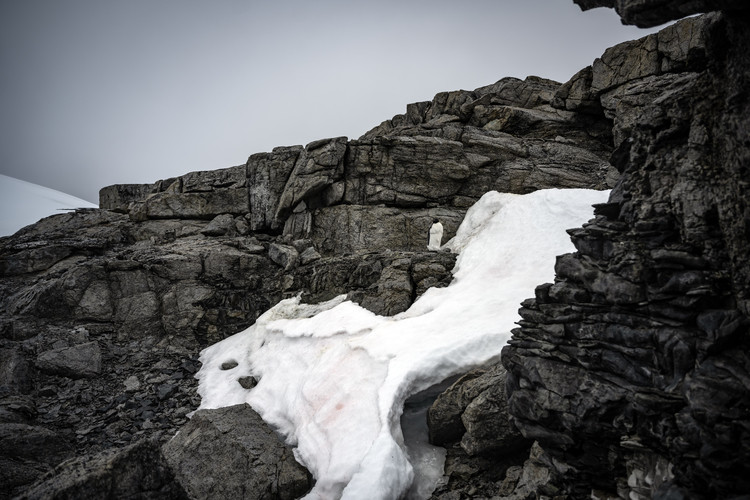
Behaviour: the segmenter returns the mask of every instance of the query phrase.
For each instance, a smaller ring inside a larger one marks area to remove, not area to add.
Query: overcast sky
[[[404,111],[407,103],[431,99],[436,92],[481,87],[508,75],[523,78],[530,74],[565,81],[613,44],[652,32],[622,25],[613,10],[599,9],[583,13],[571,0],[297,0],[0,0],[0,173],[47,186],[97,203],[99,188],[116,183],[146,183],[192,171],[221,168],[244,163],[249,155],[283,145],[304,144],[316,139],[343,135],[354,139],[386,119]]]

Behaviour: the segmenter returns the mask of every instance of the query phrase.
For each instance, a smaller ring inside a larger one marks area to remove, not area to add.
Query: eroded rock
[[[296,462],[293,453],[248,405],[244,404],[215,410],[202,410],[196,413],[180,433],[164,446],[164,454],[167,462],[174,471],[176,478],[191,498],[295,499],[303,495],[312,487],[312,479],[306,469]]]
[[[72,378],[83,378],[94,377],[100,374],[102,367],[102,354],[97,342],[88,342],[88,343],[67,347],[58,348],[43,352],[37,357],[36,364],[37,368],[47,373],[61,375]]]
[[[76,458],[63,463],[45,478],[18,497],[24,499],[70,498],[89,500],[129,498],[186,500],[190,498],[175,479],[161,454],[159,442],[152,440],[144,440],[119,450],[113,450],[91,457]]]
[[[746,330],[750,320],[750,274],[747,219],[748,207],[747,140],[750,103],[745,91],[750,67],[750,18],[736,10],[730,14],[711,14],[678,22],[655,35],[610,49],[593,68],[591,89],[577,83],[568,86],[568,99],[577,92],[580,102],[598,97],[603,112],[613,120],[616,151],[611,158],[622,174],[607,203],[596,207],[594,220],[569,232],[578,252],[558,258],[556,282],[537,287],[535,297],[522,303],[522,318],[501,358],[507,368],[510,411],[523,435],[537,440],[550,458],[554,480],[569,495],[640,498],[727,498],[748,492],[748,419],[736,410],[750,406],[750,388],[744,379],[749,365]],[[618,11],[628,20],[675,15],[677,2],[617,2]],[[735,2],[695,2],[689,8],[745,7]]]

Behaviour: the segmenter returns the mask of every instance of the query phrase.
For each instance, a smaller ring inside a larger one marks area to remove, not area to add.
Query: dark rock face
[[[443,484],[438,487],[431,498],[443,500],[482,497],[495,497],[503,489],[499,487],[508,473],[512,473],[528,457],[532,443],[522,436],[511,420],[505,390],[506,371],[501,364],[495,363],[469,372],[458,379],[434,401],[427,414],[428,431],[430,443],[447,448]],[[517,481],[507,488],[513,491]]]
[[[587,112],[595,112],[595,101],[614,124],[615,151],[611,159],[622,174],[607,203],[596,207],[596,217],[582,228],[569,231],[578,253],[558,257],[555,283],[538,286],[535,297],[522,303],[520,326],[503,352],[511,412],[524,436],[537,440],[552,459],[554,474],[574,497],[588,496],[593,489],[632,498],[728,498],[750,492],[749,370],[750,280],[749,140],[750,132],[750,16],[736,12],[686,19],[651,37],[614,47],[572,82],[565,84],[555,103],[573,109],[585,102]],[[654,9],[666,2],[618,2],[618,6],[639,4]],[[659,15],[675,15],[668,5]],[[739,2],[713,2],[722,6]]]
[[[46,445],[27,447],[24,456],[17,455],[18,447],[0,447],[0,455],[9,461],[4,470],[11,476],[4,484],[20,488],[65,458],[127,444],[148,436],[165,439],[174,434],[200,402],[193,377],[198,368],[196,358],[202,346],[248,327],[259,315],[281,298],[302,292],[306,301],[326,300],[343,293],[379,314],[393,314],[403,311],[430,286],[445,286],[450,280],[456,256],[445,252],[389,252],[315,258],[312,242],[247,236],[207,236],[198,230],[211,222],[186,222],[182,236],[161,235],[158,228],[173,221],[132,222],[125,216],[102,211],[90,211],[64,215],[55,230],[37,234],[33,229],[15,238],[17,247],[38,248],[75,230],[83,240],[90,234],[92,240],[102,231],[119,236],[110,243],[97,243],[97,251],[71,248],[69,256],[31,274],[5,275],[0,285],[6,312],[0,351],[0,411],[9,433],[45,436]],[[278,246],[291,255],[307,255],[307,259],[283,261],[271,250]],[[15,259],[11,244],[6,247],[6,262]]]
[[[93,457],[79,458],[71,460],[60,465],[53,474],[19,496],[18,499],[38,500],[47,499],[94,500],[141,499],[156,500],[165,499],[186,500],[190,498],[175,478],[162,456],[159,443],[154,440],[145,440],[116,451],[112,450]]]
[[[741,13],[743,11],[747,12],[750,8],[744,0],[693,0],[689,1],[679,0],[573,0],[582,10],[586,10],[599,7],[607,7],[614,8],[621,17],[624,24],[632,24],[644,28],[656,26],[674,20],[699,13],[722,10]]]
[[[529,448],[531,443],[527,442],[515,427],[510,418],[505,391],[506,370],[499,363],[489,367],[475,369],[460,378],[448,389],[439,396],[430,408],[427,415],[430,443],[437,445],[444,445],[458,441],[465,452],[470,456],[500,453],[511,454],[523,448]]]
[[[100,194],[100,207],[127,214],[134,221],[182,220],[215,219],[202,234],[215,235],[246,231],[285,235],[293,240],[312,239],[317,252],[325,256],[346,252],[394,250],[416,251],[425,249],[425,234],[435,216],[446,226],[446,240],[453,235],[467,208],[490,189],[524,194],[542,188],[582,187],[604,189],[612,186],[617,172],[605,161],[610,151],[610,126],[603,117],[552,108],[549,104],[560,84],[531,76],[524,81],[508,78],[477,90],[440,93],[432,101],[408,105],[406,114],[393,117],[355,141],[344,138],[325,139],[302,146],[282,148],[251,156],[245,165],[209,172],[197,172],[147,185],[120,185],[105,187]],[[230,217],[234,215],[236,228],[231,229]],[[46,259],[64,258],[53,254]]]
[[[202,410],[196,413],[188,424],[181,429],[180,433],[164,445],[164,457],[173,469],[178,482],[184,487],[190,498],[243,499],[276,499],[291,500],[303,496],[312,486],[312,479],[308,471],[295,461],[291,447],[286,446],[279,438],[247,404],[212,410]]]
[[[96,342],[89,342],[69,347],[63,347],[43,352],[38,355],[36,363],[37,368],[44,372],[55,375],[60,375],[72,378],[94,377],[100,374],[101,370],[101,350]]]
[[[561,85],[531,76],[528,80],[505,79],[482,89],[439,94],[433,101],[408,106],[406,114],[392,118],[356,141],[334,138],[253,155],[244,165],[207,172],[196,172],[146,185],[118,185],[101,189],[101,210],[86,210],[50,217],[0,240],[0,412],[9,434],[25,425],[29,436],[46,435],[56,450],[45,457],[37,447],[0,453],[7,463],[9,496],[65,458],[124,446],[150,436],[164,441],[186,422],[186,414],[200,403],[193,378],[199,349],[251,325],[257,317],[281,299],[301,293],[305,302],[323,301],[342,294],[379,314],[392,315],[406,310],[428,287],[448,285],[456,256],[426,250],[428,229],[436,217],[444,224],[446,241],[454,235],[468,207],[489,189],[523,193],[546,187],[611,187],[617,174],[605,159],[611,153],[611,133],[606,117],[553,108],[549,103]]]
[[[564,87],[551,81],[531,76],[525,80],[508,78],[472,91],[444,92],[429,101],[408,105],[405,113],[385,122],[358,139],[333,138],[252,155],[245,164],[213,171],[195,172],[149,184],[108,186],[100,191],[100,210],[83,210],[47,218],[0,241],[0,424],[5,446],[0,447],[4,486],[0,499],[23,492],[27,485],[64,459],[126,446],[150,437],[160,442],[173,435],[199,403],[194,379],[199,349],[246,328],[279,300],[299,294],[308,302],[327,300],[342,293],[377,314],[392,315],[406,310],[427,288],[449,284],[456,257],[450,253],[427,251],[427,233],[435,217],[443,224],[445,242],[454,235],[468,208],[489,189],[524,194],[541,188],[611,188],[618,174],[607,160],[613,149],[610,118],[579,106],[552,106]],[[479,431],[490,429],[483,418],[504,397],[492,391],[482,403],[463,412],[469,434],[480,440],[467,447],[477,454],[492,440]],[[16,433],[49,446],[18,445]],[[572,103],[579,86],[568,91]]]

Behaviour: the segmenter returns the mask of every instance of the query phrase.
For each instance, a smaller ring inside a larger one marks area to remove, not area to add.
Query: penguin
[[[443,232],[443,226],[437,218],[433,218],[433,223],[428,232],[428,244],[427,246],[428,250],[436,251],[440,249]]]

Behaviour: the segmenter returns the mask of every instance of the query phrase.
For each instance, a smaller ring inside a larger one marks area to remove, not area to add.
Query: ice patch
[[[517,319],[520,301],[532,296],[537,285],[552,280],[555,256],[574,250],[565,229],[579,226],[592,217],[592,204],[605,202],[609,192],[554,189],[523,195],[489,192],[470,209],[455,238],[444,246],[459,253],[450,287],[429,290],[405,312],[392,317],[380,317],[340,297],[317,306],[301,304],[298,298],[284,300],[261,316],[254,326],[204,350],[201,355],[203,366],[198,374],[202,408],[212,408],[247,402],[295,446],[296,458],[313,473],[317,483],[306,499],[389,499],[401,497],[410,488],[414,475],[405,447],[400,420],[406,398],[451,376],[498,358]],[[242,376],[255,376],[259,384],[249,391],[236,381]],[[221,370],[221,363],[235,359],[239,364],[231,370]]]

